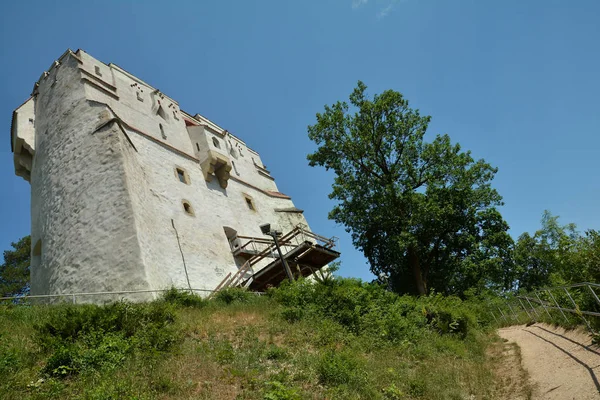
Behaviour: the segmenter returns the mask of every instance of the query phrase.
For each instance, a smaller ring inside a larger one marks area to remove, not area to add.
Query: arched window
[[[215,147],[219,149],[221,148],[220,144],[217,138],[213,137],[212,140]]]
[[[191,205],[187,200],[183,200],[182,203],[185,213],[191,216],[195,216],[194,211]]]

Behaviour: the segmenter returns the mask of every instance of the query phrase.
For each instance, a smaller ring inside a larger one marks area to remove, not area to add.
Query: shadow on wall
[[[226,197],[228,197],[227,190],[222,188],[219,183],[218,179],[214,178],[209,182],[204,180],[208,189],[212,191],[217,191],[224,195]]]

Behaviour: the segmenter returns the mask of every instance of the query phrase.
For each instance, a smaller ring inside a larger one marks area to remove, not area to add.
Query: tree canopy
[[[409,107],[409,103],[398,91],[388,90],[369,99],[366,94],[366,85],[359,81],[349,99],[351,103],[337,102],[316,115],[316,123],[308,127],[308,135],[319,147],[307,157],[311,166],[321,166],[336,173],[330,198],[338,201],[328,217],[343,225],[351,234],[354,245],[364,253],[374,274],[387,276],[396,291],[424,294],[431,289],[447,293],[459,293],[471,287],[510,286],[512,238],[507,234],[508,226],[497,209],[502,203],[502,198],[490,184],[497,170],[483,160],[474,160],[469,152],[462,151],[459,144],[453,144],[448,135],[438,135],[428,143],[424,139],[431,117],[422,115]]]
[[[25,236],[15,243],[10,243],[14,250],[8,250],[4,251],[4,261],[0,266],[0,296],[5,297],[22,294],[26,294],[29,290],[30,270],[30,261],[31,241],[30,236]]]
[[[541,228],[532,235],[525,233],[520,236],[516,244],[514,254],[516,281],[516,286],[520,289],[527,291],[544,286],[554,286],[587,281],[600,282],[600,232],[593,230],[589,230],[583,233],[579,232],[573,223],[562,225],[558,222],[559,217],[552,215],[549,211],[545,211],[542,217]]]

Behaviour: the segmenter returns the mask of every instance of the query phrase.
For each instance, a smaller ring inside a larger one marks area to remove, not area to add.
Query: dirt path
[[[515,343],[520,347],[523,366],[528,373],[534,386],[533,399],[564,400],[577,400],[600,399],[600,348],[591,345],[591,337],[583,331],[567,331],[544,324],[536,324],[528,327],[518,326],[500,329],[498,333],[502,338]]]

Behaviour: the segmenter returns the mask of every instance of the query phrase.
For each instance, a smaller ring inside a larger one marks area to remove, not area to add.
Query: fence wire
[[[169,291],[173,289],[156,289],[154,290],[114,291],[92,292],[68,293],[41,295],[20,295],[5,297],[0,297],[0,302],[10,302],[14,304],[31,303],[69,303],[73,304],[82,303],[109,303],[123,300],[140,301],[148,301],[155,300],[160,297],[152,294],[161,294]],[[176,289],[185,292],[198,295],[204,297],[216,292],[215,290],[207,289],[193,289],[186,288],[184,289]],[[262,296],[263,292],[250,292]],[[98,297],[103,297],[105,301],[98,301]],[[92,301],[88,300],[95,299]]]
[[[517,295],[506,300],[505,307],[497,307],[498,315],[493,310],[489,312],[498,324],[511,324],[521,322],[525,319],[535,322],[542,320],[547,316],[551,320],[558,318],[565,321],[569,325],[583,323],[592,334],[597,335],[600,327],[600,299],[596,291],[600,289],[600,284],[585,282],[568,285],[543,288],[524,294]]]

